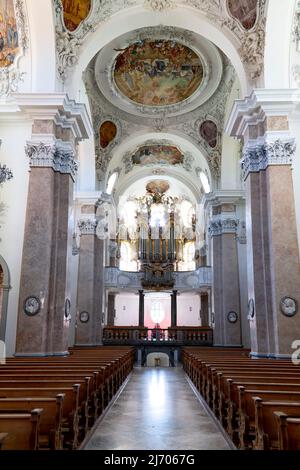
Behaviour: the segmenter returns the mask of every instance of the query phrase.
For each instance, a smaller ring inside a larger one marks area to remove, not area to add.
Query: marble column
[[[109,292],[108,295],[108,310],[107,325],[110,326],[114,326],[115,318],[115,305],[116,293],[114,292]]]
[[[227,132],[243,140],[244,148],[241,166],[247,194],[247,230],[248,248],[247,253],[248,275],[249,313],[252,355],[264,357],[285,357],[293,354],[292,343],[300,337],[300,324],[297,304],[300,300],[300,273],[299,254],[292,173],[293,158],[295,153],[295,140],[289,130],[289,114],[293,109],[294,96],[289,91],[265,90],[256,90],[251,97],[236,104],[227,127]],[[297,308],[291,310],[289,315],[285,312],[284,301],[286,297],[293,299],[291,303]]]
[[[139,325],[140,327],[144,327],[144,303],[145,295],[143,290],[139,290]]]
[[[63,94],[40,94],[17,94],[16,98],[20,109],[32,119],[32,135],[26,146],[26,157],[28,158],[30,171],[20,285],[16,346],[16,355],[23,356],[63,355],[68,354],[68,339],[72,307],[71,300],[71,285],[70,260],[72,256],[72,211],[74,183],[77,171],[76,155],[78,143],[89,136],[91,132],[91,124],[84,105],[76,103]]]
[[[201,325],[204,326],[209,326],[209,295],[207,292],[203,292],[200,294],[201,304]]]
[[[212,207],[212,219],[209,228],[209,232],[211,237],[212,249],[213,284],[212,293],[213,310],[215,314],[214,344],[220,346],[241,346],[241,340],[240,296],[239,279],[239,273],[237,243],[236,239],[238,222],[236,218],[236,205],[225,203]],[[231,321],[230,312],[234,312],[236,316],[236,322]]]
[[[177,327],[177,298],[178,292],[175,290],[174,290],[171,295],[171,327]]]
[[[80,232],[80,247],[78,276],[77,299],[77,308],[78,316],[76,332],[76,345],[87,345],[91,346],[101,344],[102,334],[103,291],[104,257],[104,240],[98,238],[96,233],[97,221],[94,217],[79,220],[78,225]],[[82,312],[88,312],[88,321],[81,321],[81,316]]]
[[[69,316],[67,312],[70,295],[68,281],[69,215],[73,198],[74,154],[70,152],[66,153],[58,152],[56,146],[28,144],[26,151],[31,161],[31,168],[27,206],[20,287],[20,299],[17,332],[16,353],[20,355],[32,354],[41,355],[66,354],[68,345]],[[37,167],[46,155],[59,168],[60,161],[65,161],[66,166],[63,174],[52,167]],[[27,315],[23,309],[27,299],[33,297],[39,305],[39,309],[34,316]]]

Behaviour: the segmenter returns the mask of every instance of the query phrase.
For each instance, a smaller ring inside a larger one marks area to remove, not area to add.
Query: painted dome
[[[169,40],[144,40],[136,42],[128,47],[117,56],[114,67],[114,77],[115,83],[120,92],[132,101],[138,104],[155,107],[173,105],[184,101],[196,92],[196,91],[202,83],[204,76],[204,71],[202,63],[198,55],[192,50],[186,46],[177,42]]]

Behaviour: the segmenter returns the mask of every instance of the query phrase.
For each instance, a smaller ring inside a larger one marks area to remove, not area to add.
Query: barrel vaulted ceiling
[[[177,165],[147,161],[146,168],[152,167],[152,174],[165,173],[168,166],[175,173],[180,171],[182,178],[198,179],[201,169],[207,172],[211,181],[218,182],[221,172],[222,138],[226,108],[231,91],[237,77],[234,68],[223,52],[200,34],[174,27],[161,25],[160,26],[140,28],[120,36],[100,49],[90,62],[84,73],[83,77],[90,105],[94,127],[97,177],[103,190],[110,175],[116,171],[124,179],[130,172],[139,171],[143,168],[134,164],[133,157],[143,148],[163,147],[170,150],[175,147],[184,154],[182,161]],[[256,80],[262,73],[265,26],[265,0],[187,0],[183,1],[167,0],[108,0],[100,2],[92,0],[54,0],[56,11],[56,22],[58,73],[61,80],[66,82],[89,35],[116,13],[140,4],[148,11],[164,11],[184,4],[199,10],[219,27],[229,31],[239,48],[239,52],[250,80]],[[123,155],[116,151],[125,141],[136,135],[145,135],[145,141],[127,149]],[[198,152],[185,149],[177,143],[178,136],[190,143]],[[208,168],[200,161],[205,159]]]

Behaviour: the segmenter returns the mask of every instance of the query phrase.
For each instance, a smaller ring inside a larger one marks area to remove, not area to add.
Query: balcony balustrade
[[[190,346],[213,346],[213,330],[208,327],[174,327],[166,329],[160,329],[158,328],[150,329],[142,327],[130,327],[126,326],[122,327],[115,326],[103,328],[103,344],[108,345],[130,345],[134,346],[147,345],[155,345]]]

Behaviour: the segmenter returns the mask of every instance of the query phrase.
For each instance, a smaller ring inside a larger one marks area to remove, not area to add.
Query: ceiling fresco
[[[117,134],[117,128],[115,124],[111,121],[106,121],[101,125],[100,130],[100,146],[104,149],[108,147],[110,143],[114,140]]]
[[[149,182],[146,187],[147,192],[153,194],[163,194],[167,192],[170,188],[170,185],[168,181],[164,180],[154,180],[150,182]]]
[[[215,148],[217,145],[218,129],[216,124],[211,120],[206,120],[201,124],[200,129],[200,134],[202,138],[206,141],[211,148]]]
[[[8,67],[13,64],[15,58],[18,53],[19,49],[19,43],[14,6],[13,0],[0,0],[0,67]]]
[[[192,95],[199,87],[202,83],[204,75],[204,71],[202,63],[198,55],[192,50],[186,46],[177,42],[169,40],[141,40],[131,45],[119,54],[116,60],[114,70],[114,77],[115,83],[120,92],[132,101],[138,104],[155,107],[171,105],[179,103],[184,101]]]
[[[63,12],[64,22],[67,29],[72,32],[76,30],[82,21],[86,19],[90,12],[92,4],[92,0],[62,0],[63,8]]]
[[[134,164],[139,165],[160,164],[167,165],[175,165],[182,164],[184,160],[184,156],[178,148],[174,146],[162,145],[147,145],[139,148],[132,158]]]
[[[246,30],[252,29],[255,25],[257,20],[258,12],[257,8],[258,4],[258,0],[227,0],[228,9],[233,17],[239,21]]]

